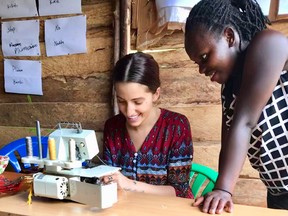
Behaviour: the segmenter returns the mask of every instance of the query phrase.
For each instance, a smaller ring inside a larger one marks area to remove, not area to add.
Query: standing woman
[[[157,63],[151,55],[139,52],[133,54],[129,54],[120,59],[117,63],[113,71],[113,81],[120,113],[106,121],[104,131],[104,159],[108,165],[121,167],[121,171],[117,173],[103,178],[104,183],[117,182],[118,188],[140,192],[183,197],[188,198],[193,198],[192,192],[189,183],[189,178],[193,152],[192,139],[189,121],[184,115],[160,108],[155,105],[160,96],[160,90],[159,67]]]
[[[213,192],[196,200],[195,207],[203,203],[202,210],[208,213],[221,213],[224,209],[230,213],[233,209],[232,194],[247,154],[252,165],[259,173],[260,178],[267,187],[267,203],[269,208],[277,208],[288,209],[288,81],[288,40],[282,33],[266,28],[269,22],[263,14],[256,0],[202,0],[193,7],[186,22],[185,39],[185,48],[190,59],[199,65],[199,73],[209,77],[213,81],[223,85],[221,90],[223,111],[222,122],[222,135],[221,150],[219,158],[219,176]]]

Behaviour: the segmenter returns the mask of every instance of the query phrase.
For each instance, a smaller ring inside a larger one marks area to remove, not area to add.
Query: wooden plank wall
[[[80,121],[83,128],[93,129],[100,133],[103,129],[104,121],[111,116],[111,96],[110,71],[113,66],[114,44],[114,33],[113,29],[114,11],[114,1],[108,0],[82,0],[82,11],[87,17],[87,53],[65,56],[47,57],[45,53],[44,34],[44,19],[57,18],[53,16],[45,17],[40,17],[40,35],[41,57],[35,57],[23,58],[17,57],[13,59],[31,59],[42,60],[42,68],[43,96],[36,96],[30,95],[32,102],[29,102],[27,95],[7,94],[4,92],[3,61],[4,57],[1,48],[0,59],[0,135],[0,146],[18,138],[30,135],[36,135],[35,128],[35,121],[39,120],[42,127],[42,135],[46,134],[60,121],[67,121],[71,122]],[[65,15],[57,17],[67,17]]]
[[[220,91],[220,85],[213,83],[206,77],[198,73],[198,67],[190,61],[183,47],[183,41],[184,37],[183,32],[180,30],[165,36],[155,44],[148,46],[147,50],[159,63],[161,70],[161,97],[159,106],[167,108],[181,113],[186,115],[191,123],[194,145],[194,162],[206,165],[217,170],[218,164],[218,156],[220,149],[221,112]],[[263,183],[259,179],[258,174],[250,165],[248,158],[245,163],[239,179],[235,189],[233,198],[235,203],[248,205],[261,206],[266,206],[266,189]],[[288,35],[288,22],[274,23],[271,27]],[[132,49],[136,49],[137,37],[137,32],[132,31]],[[149,8],[146,12],[140,11],[138,13],[142,13],[147,17],[153,10],[153,6],[145,5]],[[134,21],[132,26],[137,28],[137,22]],[[135,11],[131,14],[137,14]]]

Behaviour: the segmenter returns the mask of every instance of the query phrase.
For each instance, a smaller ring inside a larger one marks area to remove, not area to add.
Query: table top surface
[[[111,208],[103,209],[99,209],[67,200],[59,200],[40,197],[33,197],[31,206],[27,204],[28,192],[22,192],[14,195],[2,197],[0,199],[0,215],[7,215],[11,216],[16,215],[35,215],[39,216],[52,215],[57,216],[74,215],[121,216],[138,215],[136,216],[153,215],[166,215],[164,216],[184,215],[201,216],[209,214],[202,213],[197,207],[192,207],[193,200],[189,199],[174,197],[162,196],[118,190],[118,202],[114,204]],[[288,210],[277,210],[259,207],[255,207],[242,205],[235,205],[234,210],[232,214],[224,212],[222,215],[240,216],[246,216],[250,215],[257,216],[288,216]]]

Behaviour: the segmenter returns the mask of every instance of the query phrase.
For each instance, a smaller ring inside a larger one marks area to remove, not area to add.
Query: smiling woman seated
[[[118,105],[120,110],[119,114],[106,121],[104,131],[104,159],[108,165],[121,167],[121,171],[109,176],[105,176],[103,181],[107,183],[113,181],[117,182],[119,188],[141,192],[174,196],[193,198],[193,196],[189,185],[190,173],[193,151],[191,131],[189,121],[184,115],[161,108],[158,108],[155,104],[158,100],[160,96],[160,90],[159,67],[157,63],[151,55],[139,52],[125,56],[117,62],[113,72],[113,79]]]

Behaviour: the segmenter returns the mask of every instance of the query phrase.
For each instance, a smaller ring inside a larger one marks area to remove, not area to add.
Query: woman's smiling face
[[[195,26],[194,30],[186,33],[185,38],[185,48],[187,53],[191,60],[198,64],[200,74],[205,74],[205,76],[210,76],[211,81],[218,82],[216,83],[222,84],[226,83],[234,68],[236,63],[237,53],[239,53],[239,44],[237,41],[237,34],[230,28],[226,28],[222,34],[223,35],[216,35],[208,31],[202,26]]]
[[[138,127],[144,123],[150,118],[152,110],[154,106],[153,104],[158,100],[159,96],[160,88],[153,94],[146,85],[138,84],[140,83],[126,82],[117,82],[115,85],[115,89],[117,98],[117,102],[120,110],[122,114],[126,117],[127,124],[132,127]]]

